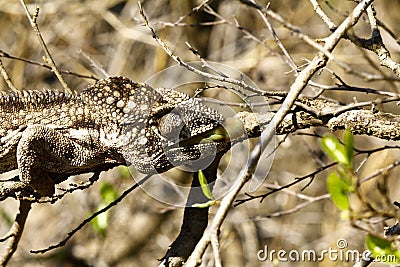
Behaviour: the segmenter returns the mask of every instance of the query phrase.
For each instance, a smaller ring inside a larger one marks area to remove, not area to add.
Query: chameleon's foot
[[[37,192],[40,196],[45,197],[49,197],[54,195],[55,191],[55,184],[51,178],[45,173],[42,173],[41,178],[39,179],[32,179],[29,183],[29,187],[33,189],[36,194]]]

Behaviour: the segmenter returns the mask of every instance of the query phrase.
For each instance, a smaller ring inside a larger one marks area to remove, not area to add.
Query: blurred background
[[[41,249],[60,241],[85,218],[114,199],[135,182],[126,168],[120,167],[101,174],[101,179],[88,190],[74,192],[54,204],[34,204],[18,249],[8,266],[156,266],[178,234],[183,214],[183,208],[167,205],[156,200],[141,190],[135,190],[108,213],[79,231],[64,247],[39,255],[29,253],[30,249]],[[38,5],[40,10],[37,22],[47,46],[60,69],[99,78],[105,78],[95,63],[109,75],[121,75],[140,82],[175,64],[151,36],[143,24],[136,1],[112,0],[74,0],[66,1],[45,0],[27,2],[32,14]],[[365,250],[365,232],[354,228],[326,196],[326,170],[289,188],[268,196],[261,203],[259,198],[232,208],[223,226],[220,236],[221,255],[224,266],[296,266],[299,262],[260,261],[256,254],[267,246],[269,250],[338,249],[336,242],[341,238],[347,241],[347,249]],[[209,4],[215,14],[206,11],[190,12],[204,1],[185,0],[142,1],[144,10],[157,33],[170,47],[175,54],[185,61],[199,60],[188,48],[186,41],[205,59],[225,64],[244,73],[262,90],[287,92],[296,75],[283,59],[281,51],[262,19],[255,10],[237,1],[227,0],[213,0]],[[0,0],[0,41],[1,59],[15,86],[22,90],[40,90],[44,88],[63,89],[54,74],[48,69],[16,58],[22,58],[42,63],[44,54],[19,1]],[[276,152],[270,173],[264,183],[254,195],[268,192],[269,188],[284,185],[309,174],[330,161],[319,149],[319,139],[307,133],[323,135],[329,132],[323,128],[315,128],[287,136]],[[389,71],[380,67],[375,55],[357,48],[348,41],[341,41],[333,53],[337,58],[347,63],[353,70],[381,76],[388,79],[368,79],[342,69],[331,63],[327,66],[349,85],[370,88],[398,93],[398,82]],[[309,1],[274,0],[269,1],[259,0],[261,6],[270,4],[269,8],[314,39],[322,39],[331,33],[314,11]],[[376,207],[382,211],[394,209],[389,203],[400,199],[398,191],[398,169],[393,169],[364,184],[363,190]],[[289,53],[300,68],[318,52],[271,18],[271,24]],[[377,17],[399,37],[398,26],[400,22],[400,1],[376,1]],[[357,174],[362,178],[394,162],[400,155],[399,150],[391,149],[372,154]],[[356,5],[351,0],[320,1],[323,8],[337,25]],[[9,199],[0,204],[0,234],[5,235],[14,219],[18,204],[15,200]],[[323,95],[345,103],[370,100],[377,96],[341,91],[333,91]],[[356,148],[365,149],[397,144],[375,138],[360,136],[355,139]],[[64,73],[64,78],[72,89],[78,92],[95,80]],[[394,59],[398,61],[400,49],[397,41],[384,31],[383,39]],[[312,81],[326,85],[335,85],[338,81],[330,71],[321,71]],[[301,262],[299,266],[352,266],[353,262],[326,260],[322,262]],[[370,217],[368,223],[371,231],[382,232],[385,225],[392,225],[395,220],[383,220]],[[358,35],[367,38],[371,32],[364,16],[354,30]],[[179,183],[190,183],[189,175],[179,171],[170,171],[169,175]],[[202,95],[230,102],[223,93],[217,90],[208,90]],[[203,259],[203,266],[214,266],[212,253],[209,249]],[[399,114],[398,106],[385,104],[380,110]],[[69,178],[73,181],[86,181],[90,175]],[[304,95],[315,95],[318,89],[307,88]],[[222,168],[233,159],[227,154],[221,164]],[[1,78],[0,90],[8,92],[7,84]],[[360,157],[355,159],[358,165],[364,158]],[[211,210],[211,217],[218,207],[214,206]],[[240,166],[232,170],[239,174]],[[370,266],[388,266],[381,263]]]

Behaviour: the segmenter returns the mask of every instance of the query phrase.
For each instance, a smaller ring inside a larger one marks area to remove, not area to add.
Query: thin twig
[[[20,201],[19,212],[17,215],[15,220],[10,230],[8,235],[11,239],[10,242],[5,250],[6,252],[2,257],[0,260],[0,266],[6,266],[8,262],[9,261],[16,250],[24,229],[25,224],[29,213],[30,212],[32,203],[28,201]]]
[[[289,54],[287,50],[284,46],[276,32],[269,21],[268,18],[265,13],[264,13],[260,10],[257,9],[257,12],[260,16],[267,27],[268,29],[271,33],[274,39],[277,43],[279,47],[280,48],[287,59],[288,60],[285,60],[292,69],[292,70],[296,71],[296,74],[299,70],[299,69],[291,55]],[[254,3],[256,2],[254,0],[250,0]],[[265,8],[268,9],[268,6]]]
[[[267,197],[273,194],[282,190],[284,190],[293,186],[307,179],[312,179],[319,173],[331,167],[336,165],[338,163],[331,163],[319,168],[311,173],[308,174],[301,177],[299,177],[295,178],[292,182],[288,183],[277,188],[272,188],[269,192],[262,194],[254,196],[249,194],[246,194],[247,198],[243,199],[236,200],[236,202],[234,206],[237,206],[242,204],[248,201],[256,199],[260,199],[260,203],[261,202]]]
[[[289,64],[288,63],[282,55],[277,51],[273,48],[269,46],[266,42],[261,40],[250,32],[250,31],[241,26],[236,18],[234,18],[235,23],[233,23],[229,21],[224,18],[219,14],[213,10],[210,6],[207,6],[204,10],[204,11],[220,20],[221,24],[225,24],[235,28],[240,31],[248,38],[263,46],[268,49],[271,54],[276,56],[281,59],[287,64]]]
[[[377,25],[381,27],[395,40],[398,45],[400,45],[400,39],[397,35],[397,34],[392,31],[388,26],[378,19],[376,19],[377,23]]]
[[[383,168],[381,168],[377,170],[371,174],[366,177],[363,178],[358,181],[357,184],[359,185],[371,179],[372,179],[377,176],[387,172],[392,169],[400,165],[400,161],[396,161]]]
[[[9,88],[14,92],[19,92],[19,91],[14,85],[5,68],[1,60],[0,61],[0,71]]]
[[[316,13],[316,14],[320,16],[321,18],[331,31],[333,31],[336,29],[336,25],[335,24],[325,13],[321,8],[317,1],[315,0],[309,0],[310,2],[313,6],[314,10]]]
[[[259,221],[263,220],[267,218],[280,217],[286,215],[292,214],[313,203],[330,198],[330,194],[325,194],[323,195],[311,198],[311,199],[299,204],[292,208],[287,210],[279,211],[274,213],[268,214],[264,216],[255,217],[255,218],[251,220],[255,221]]]
[[[370,6],[367,10],[368,17],[370,22],[372,33],[370,39],[364,39],[350,34],[346,36],[349,40],[358,46],[371,51],[376,54],[382,66],[389,68],[397,77],[400,77],[400,64],[396,62],[392,59],[389,51],[384,44],[379,30],[375,14],[376,14],[374,7]]]
[[[11,55],[7,53],[0,49],[0,58],[2,57],[20,61],[30,64],[39,66],[51,70],[52,68],[51,66],[45,63],[43,63],[28,59]],[[58,70],[62,73],[76,76],[81,78],[85,78],[95,80],[99,80],[99,78],[93,75],[85,75],[70,71],[71,70]]]
[[[214,263],[215,267],[222,267],[222,264],[219,249],[219,243],[218,236],[215,234],[211,234],[211,243],[214,256]]]
[[[45,55],[44,61],[50,65],[53,71],[62,85],[64,89],[68,92],[72,94],[72,91],[67,84],[62,76],[62,75],[58,69],[49,51],[46,44],[43,39],[37,24],[36,21],[39,11],[39,7],[36,7],[36,11],[34,15],[32,17],[24,0],[20,0],[21,4],[23,7],[30,23],[37,36],[40,43],[44,51],[46,56]]]
[[[175,23],[173,23],[174,25],[178,24],[184,20],[187,17],[191,16],[193,13],[198,12],[204,8],[205,7],[209,5],[213,0],[205,0],[197,6],[192,9],[189,13],[185,15],[180,17]]]
[[[81,49],[79,49],[78,48],[77,53],[82,55],[90,64],[90,65],[96,69],[102,74],[104,78],[109,77],[109,75],[103,67],[104,66],[102,66],[96,62],[95,61],[91,56],[86,53]]]
[[[58,189],[62,191],[62,193],[52,196],[53,197],[42,198],[36,201],[38,203],[49,203],[53,204],[64,197],[64,196],[77,190],[84,190],[90,187],[91,186],[99,179],[100,175],[100,170],[99,172],[95,172],[90,178],[88,181],[82,184],[70,184],[71,188],[60,188]]]
[[[362,93],[381,95],[400,98],[400,94],[369,88],[357,87],[352,86],[348,85],[341,85],[337,86],[325,85],[321,84],[311,81],[309,81],[309,85],[315,87],[322,89],[324,91],[337,91],[358,92],[364,92]]]
[[[129,188],[123,192],[120,196],[105,207],[92,214],[92,215],[88,217],[83,221],[75,228],[67,234],[67,237],[58,243],[50,246],[44,249],[34,250],[29,251],[36,254],[43,253],[64,246],[71,237],[88,223],[100,214],[105,212],[111,208],[116,205],[126,197],[126,196],[145,182],[153,175],[151,174],[147,174],[146,176]]]
[[[203,65],[203,67],[207,68],[218,74],[219,76],[228,78],[228,75],[225,74],[221,71],[213,67],[203,58],[198,50],[191,46],[192,45],[188,42],[185,42],[189,49],[194,55],[200,59]]]
[[[321,52],[325,54],[331,60],[338,64],[338,66],[345,70],[347,73],[355,75],[368,81],[377,80],[381,80],[386,79],[381,76],[377,76],[363,73],[353,69],[346,63],[338,59],[320,44],[311,38],[307,35],[302,33],[300,29],[286,21],[283,17],[271,10],[255,4],[249,0],[239,0],[244,4],[248,5],[260,10],[280,24],[284,27],[291,31],[293,35],[301,39],[311,46],[317,49]],[[351,41],[357,44],[357,40],[355,36]],[[390,79],[392,79],[397,81],[399,77],[395,77]],[[387,60],[387,64],[390,64],[389,60]],[[344,36],[348,38],[348,35]]]
[[[240,80],[224,77],[213,75],[209,73],[200,70],[186,63],[180,58],[174,54],[164,41],[160,39],[157,35],[155,31],[150,25],[148,19],[143,10],[140,0],[138,1],[139,9],[140,13],[144,21],[145,25],[152,34],[152,36],[159,44],[168,55],[176,62],[190,71],[197,74],[209,79],[227,83],[233,84],[241,87],[255,93],[263,94],[264,92],[247,84],[242,80]]]
[[[202,63],[202,67],[210,70],[222,77],[229,78],[228,76],[221,71],[212,66],[200,55],[199,51],[192,47],[190,43],[188,42],[184,43],[187,45],[189,49],[195,56],[199,58]],[[232,87],[221,86],[218,88],[222,88],[231,90],[235,92],[244,98],[248,97],[248,95],[238,88]]]
[[[243,170],[239,175],[240,179],[232,188],[230,192],[224,197],[218,210],[209,227],[196,247],[185,266],[188,267],[195,267],[201,259],[207,246],[210,241],[210,235],[216,233],[224,221],[229,210],[237,195],[246,183],[251,179],[263,150],[273,137],[275,130],[280,124],[293,106],[296,100],[311,78],[316,72],[327,64],[328,58],[321,53],[318,53],[306,68],[299,73],[291,87],[289,92],[282,105],[264,131],[259,141],[254,148],[247,164],[247,171]],[[362,0],[355,8],[349,17],[346,18],[343,22],[326,40],[324,48],[331,52],[345,33],[349,29],[356,23],[361,15],[365,10],[374,0]]]

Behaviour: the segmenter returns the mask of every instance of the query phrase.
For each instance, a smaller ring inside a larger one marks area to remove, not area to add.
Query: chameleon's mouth
[[[220,142],[224,142],[226,143],[230,141],[229,135],[223,126],[220,125],[215,128],[195,136],[184,138],[178,141],[178,145],[181,147],[189,147],[201,144],[207,143]]]
[[[216,155],[230,148],[230,139],[228,134],[224,127],[218,126],[215,128],[197,135],[179,140],[172,145],[164,149],[164,155],[170,164],[177,166],[185,166],[192,170],[202,169],[207,166]]]
[[[203,164],[218,154],[228,150],[231,146],[231,142],[243,134],[243,126],[240,120],[234,119],[225,119],[224,124],[216,123],[212,129],[196,134],[189,131],[190,127],[184,127],[179,130],[174,131],[175,136],[180,136],[175,139],[171,139],[168,145],[163,147],[163,153],[161,156],[166,158],[171,164],[176,166],[189,164],[191,166],[197,166],[196,164],[200,164],[199,166],[206,166]],[[197,162],[201,159],[207,160],[201,163]]]
[[[189,147],[206,143],[211,143],[216,142],[219,146],[223,143],[230,143],[231,141],[243,136],[244,131],[244,127],[242,121],[236,118],[229,118],[224,121],[223,125],[219,124],[214,128],[197,135],[185,138],[181,136],[180,140],[175,144],[181,147]]]

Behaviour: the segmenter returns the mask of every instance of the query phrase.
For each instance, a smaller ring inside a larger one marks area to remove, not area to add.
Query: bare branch
[[[396,161],[391,164],[383,168],[377,170],[371,174],[366,177],[363,178],[358,181],[358,185],[367,181],[374,178],[375,177],[382,174],[387,172],[392,169],[400,165],[400,161]]]
[[[19,213],[18,213],[14,222],[7,235],[8,237],[9,235],[9,242],[8,246],[5,250],[5,253],[0,260],[0,265],[2,266],[6,266],[8,262],[9,261],[16,250],[21,237],[23,232],[26,221],[26,220],[31,209],[31,204],[33,203],[26,201],[20,201]]]
[[[310,2],[313,6],[314,10],[321,18],[331,31],[333,31],[337,28],[333,21],[329,18],[321,8],[317,1],[318,0],[309,0]]]
[[[48,49],[46,44],[43,39],[37,24],[36,21],[39,11],[39,7],[36,8],[36,12],[33,16],[31,15],[24,0],[20,0],[21,4],[23,7],[31,25],[31,26],[35,32],[42,47],[44,51],[46,56],[43,60],[50,65],[53,71],[62,85],[65,90],[70,93],[72,93],[72,91],[67,84],[62,76],[51,55]]]
[[[0,71],[9,88],[14,92],[18,92],[19,91],[14,85],[5,68],[2,61],[0,59]]]
[[[328,59],[323,54],[319,53],[304,70],[300,72],[295,81],[292,85],[288,94],[282,105],[264,131],[260,140],[257,144],[252,152],[249,160],[247,164],[249,166],[247,173],[239,175],[240,179],[237,184],[234,185],[229,193],[225,196],[221,202],[221,205],[202,239],[200,240],[185,266],[188,267],[197,265],[197,263],[201,258],[210,240],[210,235],[216,234],[227,214],[238,193],[242,188],[251,178],[254,171],[263,148],[272,138],[275,132],[275,129],[278,128],[281,123],[294,104],[299,95],[307,84],[307,82],[311,79],[312,75],[325,65],[326,65]],[[365,10],[374,0],[363,0],[358,4],[349,17],[345,19],[343,23],[326,40],[324,47],[330,52],[336,45],[349,28],[353,26],[358,20],[361,15]]]
[[[120,202],[130,193],[148,180],[152,175],[153,174],[148,174],[139,181],[126,190],[117,198],[105,207],[97,211],[90,216],[88,217],[84,220],[75,228],[67,234],[67,237],[58,243],[50,246],[46,248],[37,250],[31,250],[30,252],[35,254],[44,253],[51,250],[64,246],[68,241],[76,233],[81,229],[88,223],[98,216],[100,214],[105,212],[115,206]]]
[[[144,21],[145,26],[147,27],[152,34],[152,36],[159,44],[168,55],[176,62],[180,65],[191,71],[204,77],[209,79],[219,81],[236,85],[248,90],[256,93],[262,94],[263,92],[247,84],[243,81],[234,79],[227,77],[216,76],[200,70],[186,63],[172,52],[165,42],[158,37],[155,31],[149,24],[148,18],[146,16],[142,7],[140,0],[138,1],[139,9],[140,13]]]
[[[216,234],[211,234],[211,243],[213,251],[215,264],[215,267],[222,267],[222,264],[220,256],[219,248],[219,244],[218,235]]]
[[[325,194],[320,196],[315,197],[311,197],[306,201],[297,205],[294,207],[290,209],[276,212],[274,213],[268,214],[264,216],[260,216],[253,219],[255,221],[262,220],[266,218],[280,217],[281,216],[292,214],[300,210],[309,205],[322,200],[329,199],[330,197],[330,195],[329,194]]]
[[[43,63],[20,57],[12,55],[11,55],[0,49],[0,57],[2,57],[20,61],[30,64],[38,66],[51,70],[52,68],[51,66],[45,63]],[[66,74],[73,75],[77,77],[90,79],[93,80],[98,80],[100,79],[92,74],[90,75],[85,75],[68,70],[60,70],[60,72]]]
[[[367,10],[368,17],[371,25],[372,34],[370,39],[366,39],[360,38],[354,35],[350,34],[346,37],[358,46],[364,48],[373,52],[377,55],[381,65],[386,67],[393,71],[394,74],[398,77],[400,77],[400,64],[396,62],[392,59],[389,51],[384,44],[379,30],[378,25],[376,18],[376,13],[374,8],[371,5]]]
[[[279,47],[280,48],[287,59],[286,62],[288,62],[288,63],[292,69],[293,70],[297,72],[298,70],[298,68],[292,57],[288,52],[284,46],[276,32],[273,28],[267,17],[261,10],[257,9],[257,11],[260,16],[267,27],[268,29],[271,33],[274,39],[277,43]],[[256,3],[254,2],[256,1],[252,0],[253,3]]]

